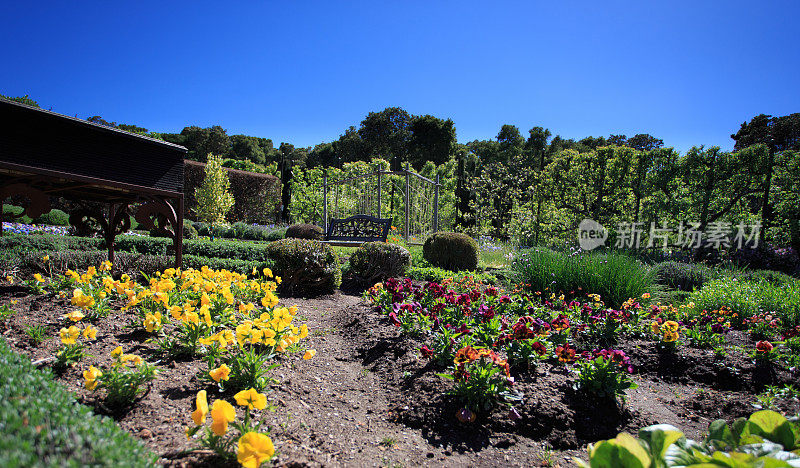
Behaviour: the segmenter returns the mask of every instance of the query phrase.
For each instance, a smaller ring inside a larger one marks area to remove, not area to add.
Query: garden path
[[[310,300],[285,300],[289,304],[297,303],[300,307],[298,323],[307,322],[310,330],[307,346],[317,351],[316,356],[309,361],[295,361],[276,370],[273,375],[280,380],[269,397],[278,410],[266,418],[278,451],[277,465],[295,463],[328,466],[531,466],[540,452],[536,446],[521,447],[513,442],[508,444],[507,435],[491,442],[479,452],[452,447],[440,437],[392,421],[397,412],[403,410],[392,397],[400,391],[393,379],[375,365],[379,355],[394,351],[385,345],[387,338],[379,335],[386,329],[393,337],[397,332],[384,324],[377,326],[381,319],[370,313],[359,297],[338,293],[334,295]],[[554,460],[557,464],[570,465],[565,459]]]

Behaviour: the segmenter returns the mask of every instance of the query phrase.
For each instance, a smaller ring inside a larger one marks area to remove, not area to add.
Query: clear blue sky
[[[185,125],[221,125],[231,134],[242,133],[307,146],[338,138],[350,124],[357,126],[367,113],[398,105],[413,114],[430,114],[455,121],[459,141],[493,138],[503,123],[516,124],[526,136],[528,129],[539,124],[566,138],[647,132],[682,151],[701,144],[732,148],[731,133],[756,114],[784,115],[800,111],[800,1],[571,1],[542,2],[470,2],[466,1],[268,2],[4,2],[0,8],[2,59],[0,70],[0,93],[14,96],[28,94],[47,109],[84,118],[94,115],[163,132],[179,132]]]

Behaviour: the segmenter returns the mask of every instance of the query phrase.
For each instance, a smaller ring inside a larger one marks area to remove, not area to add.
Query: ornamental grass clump
[[[225,400],[217,399],[209,409],[206,390],[202,390],[196,395],[195,409],[191,415],[194,426],[187,427],[186,434],[189,439],[197,438],[201,447],[211,450],[224,459],[232,461],[234,457],[244,468],[257,468],[274,456],[275,450],[272,441],[267,434],[259,432],[261,423],[253,420],[251,410],[264,410],[267,406],[267,397],[252,388],[234,394],[234,399],[237,405],[243,407],[244,416],[241,422],[236,421],[236,408]],[[211,425],[205,426],[207,415],[211,415]]]

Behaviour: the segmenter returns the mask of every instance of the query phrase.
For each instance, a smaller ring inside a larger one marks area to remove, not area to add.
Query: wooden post
[[[328,225],[327,194],[327,176],[326,173],[323,177],[323,230],[327,235],[328,228],[327,230]]]
[[[175,268],[182,268],[182,258],[183,254],[182,249],[183,235],[184,225],[183,227],[184,219],[184,198],[182,194],[177,200],[177,226],[174,226],[174,231],[175,237],[174,241],[175,253]]]
[[[408,164],[407,162],[405,170],[405,222],[404,235],[406,243],[410,242],[409,241],[409,232],[410,194],[410,173]]]
[[[381,185],[382,173],[378,171],[377,178],[377,218],[381,218]]]
[[[436,181],[434,198],[433,217],[433,231],[434,233],[438,232],[438,215],[439,193],[440,177],[437,172]]]
[[[109,203],[108,208],[106,230],[105,228],[104,236],[106,241],[108,252],[108,261],[114,264],[115,234],[116,226],[114,222],[116,217],[116,205],[113,203]],[[98,214],[103,214],[100,209]]]

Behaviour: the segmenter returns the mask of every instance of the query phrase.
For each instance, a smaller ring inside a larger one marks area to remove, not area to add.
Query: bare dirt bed
[[[677,362],[664,362],[647,343],[630,342],[621,347],[631,355],[639,388],[629,391],[625,405],[584,400],[572,391],[573,376],[547,363],[532,372],[518,372],[517,384],[526,396],[519,408],[522,418],[513,422],[501,408],[471,424],[459,423],[454,416],[460,405],[442,394],[448,383],[435,374],[444,371],[418,356],[420,343],[400,335],[399,330],[355,296],[339,293],[315,299],[287,299],[284,303],[300,305],[297,321],[307,323],[311,332],[305,346],[318,350],[315,358],[304,362],[299,355],[286,356],[271,374],[276,380],[268,395],[273,410],[259,412],[258,417],[265,421],[278,452],[274,464],[287,466],[570,466],[572,456],[583,456],[586,443],[658,422],[680,426],[689,436],[700,437],[712,419],[730,419],[752,413],[756,380],[748,363],[740,360],[717,362],[697,349],[682,353]],[[153,362],[158,360],[154,345],[145,342],[147,334],[130,326],[133,317],[116,311],[96,324],[99,337],[88,350],[93,356],[57,377],[80,401],[115,418],[122,428],[139,438],[169,466],[223,466],[222,461],[207,453],[188,452],[195,446],[184,437],[198,389],[207,388],[210,399],[224,397],[198,379],[196,374],[207,369],[202,360],[158,361],[162,373],[145,396],[126,412],[110,414],[83,386],[81,372],[91,364],[110,361],[109,352],[121,344],[127,353],[136,353]],[[12,347],[36,360],[51,356],[58,345],[57,333],[63,323],[61,316],[72,309],[67,300],[53,295],[32,296],[22,288],[0,287],[0,304],[12,304],[17,314],[0,325],[0,332]],[[47,340],[36,346],[23,331],[38,323],[47,326]],[[779,374],[769,377],[776,383],[788,382],[789,377]],[[737,374],[729,375],[731,367],[740,369]],[[800,411],[795,405],[788,412]]]

